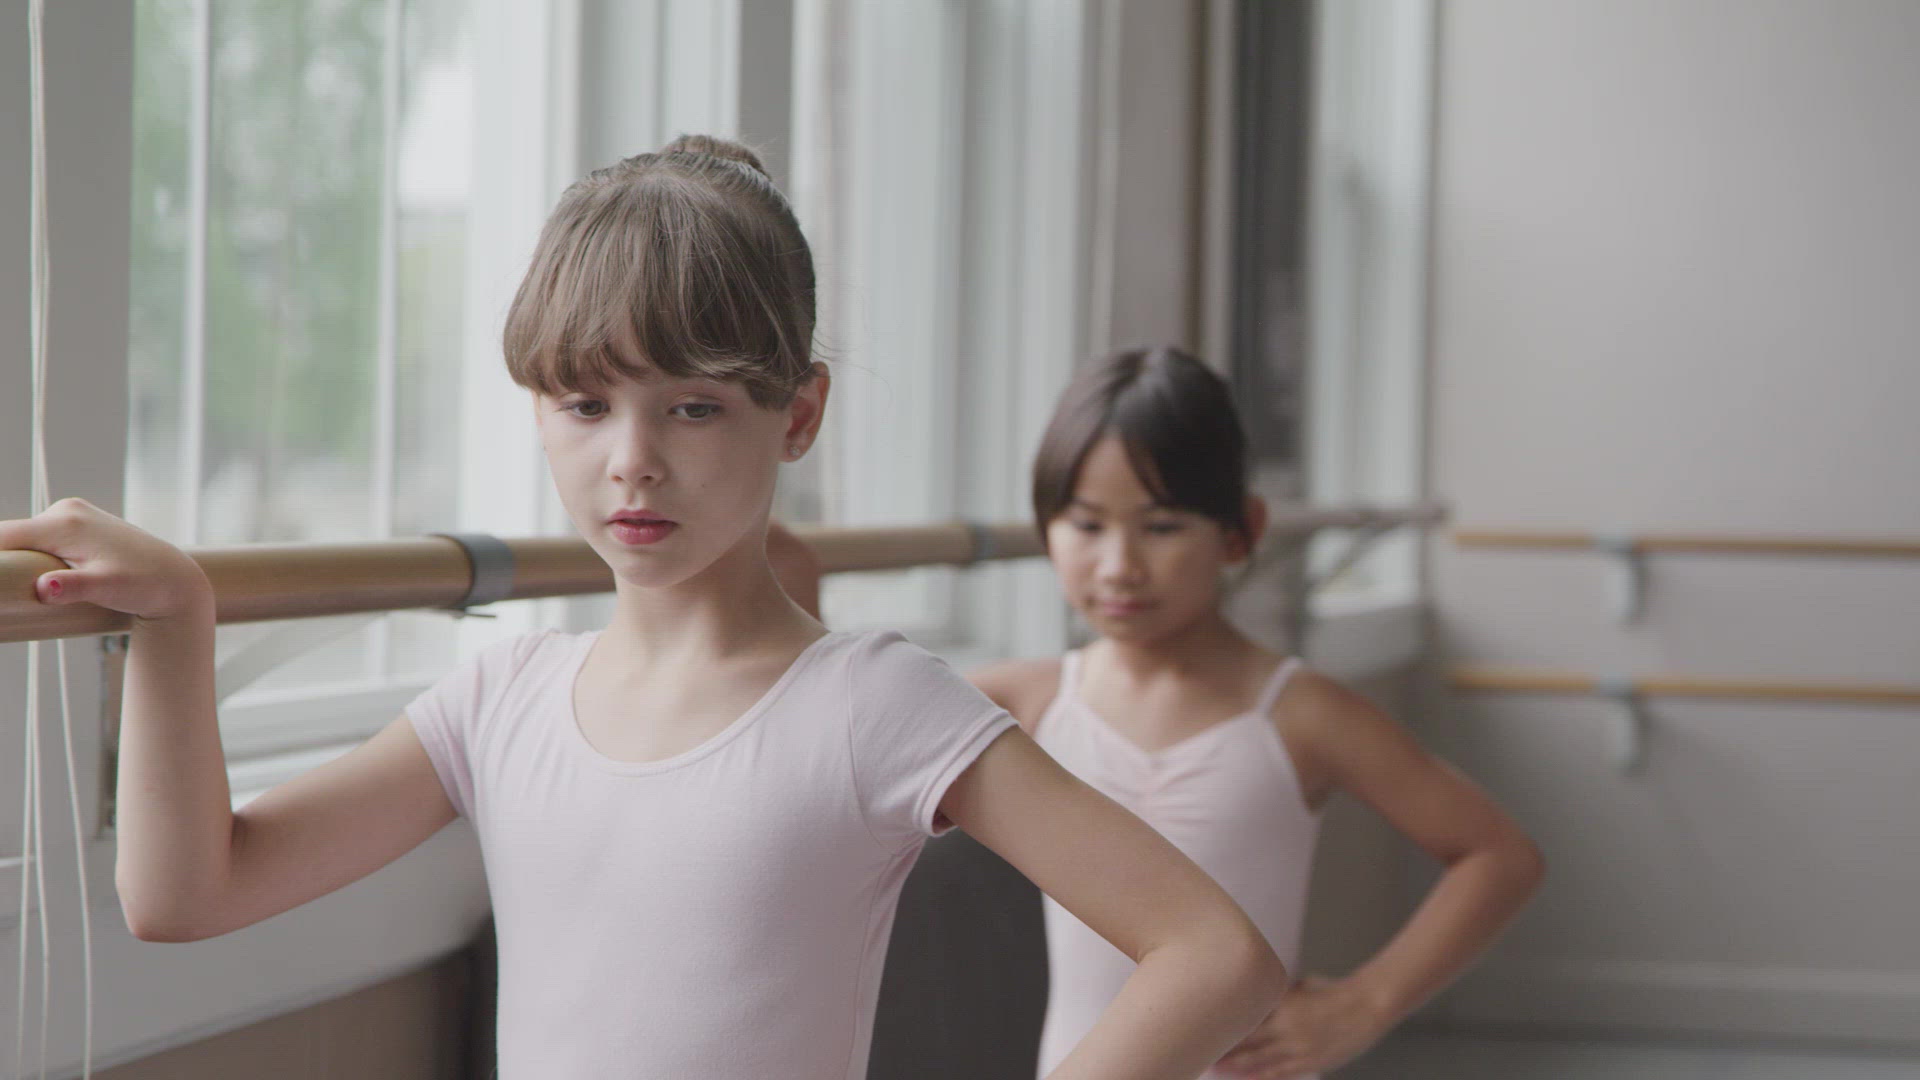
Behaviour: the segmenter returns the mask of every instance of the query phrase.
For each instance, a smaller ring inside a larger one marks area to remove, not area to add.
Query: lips
[[[677,528],[677,523],[647,511],[619,512],[609,519],[609,530],[616,539],[629,546],[642,546],[658,543]]]
[[[1146,602],[1138,600],[1097,600],[1093,607],[1098,614],[1109,617],[1124,617],[1138,614],[1146,610],[1149,606]]]
[[[626,511],[622,510],[615,513],[608,518],[609,523],[624,521],[639,525],[654,523],[660,523],[673,524],[671,520],[651,511],[643,510]]]

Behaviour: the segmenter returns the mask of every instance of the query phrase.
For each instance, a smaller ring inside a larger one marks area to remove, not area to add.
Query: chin
[[[1130,643],[1148,643],[1165,636],[1168,628],[1157,619],[1120,619],[1098,616],[1089,616],[1083,611],[1082,616],[1091,628],[1104,637]]]
[[[1173,638],[1197,622],[1202,613],[1169,610],[1163,607],[1146,617],[1116,618],[1088,615],[1083,608],[1080,613],[1089,626],[1104,637],[1131,644],[1144,645]]]
[[[677,558],[628,547],[614,541],[603,545],[593,545],[619,581],[627,585],[649,589],[659,589],[679,585],[699,575],[709,564],[690,565],[684,556]]]

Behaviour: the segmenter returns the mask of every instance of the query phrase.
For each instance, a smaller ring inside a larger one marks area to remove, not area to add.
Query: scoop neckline
[[[578,756],[597,769],[623,775],[643,775],[666,771],[688,765],[717,751],[752,726],[783,694],[800,673],[815,662],[827,642],[846,636],[847,631],[829,631],[809,643],[795,658],[781,675],[757,700],[730,723],[697,745],[670,757],[649,761],[627,761],[611,757],[592,744],[580,726],[575,694],[577,683],[593,645],[603,632],[597,630],[582,634],[566,680],[565,737]]]

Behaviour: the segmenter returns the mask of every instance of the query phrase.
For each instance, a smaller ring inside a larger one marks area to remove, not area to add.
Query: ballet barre
[[[1614,720],[1609,733],[1611,763],[1622,773],[1632,773],[1643,762],[1652,721],[1645,701],[1653,697],[1672,697],[1805,703],[1834,703],[1857,706],[1920,707],[1920,686],[1867,683],[1721,678],[1674,675],[1637,677],[1601,676],[1553,670],[1480,667],[1456,667],[1447,672],[1446,682],[1454,690],[1558,694],[1591,694],[1612,703]]]
[[[1920,539],[1695,533],[1653,533],[1460,529],[1451,534],[1457,547],[1587,551],[1605,556],[1614,562],[1611,607],[1619,623],[1636,622],[1644,611],[1647,588],[1647,555],[1711,555],[1889,559],[1920,558]]]
[[[218,623],[236,623],[416,609],[461,610],[487,602],[605,593],[615,587],[610,569],[585,541],[575,537],[496,538],[471,533],[364,542],[200,547],[189,552],[213,583]],[[950,524],[891,527],[788,526],[814,552],[824,573],[894,570],[1036,557],[1045,552],[1031,524]],[[0,643],[117,634],[131,628],[130,617],[86,604],[55,606],[40,604],[33,590],[36,578],[63,565],[40,551],[0,551]],[[1322,529],[1378,530],[1439,521],[1438,507],[1393,508],[1281,506],[1270,517],[1269,536],[1306,537]]]
[[[1823,557],[1920,558],[1920,539],[1819,537],[1808,536],[1671,533],[1648,534],[1467,529],[1459,529],[1450,535],[1456,545],[1465,548],[1515,548],[1549,550],[1584,550],[1610,553],[1621,546],[1644,554],[1712,554]]]
[[[1867,705],[1920,706],[1920,686],[1868,683],[1722,678],[1675,675],[1622,678],[1553,670],[1480,667],[1458,667],[1448,672],[1448,683],[1459,690],[1571,694],[1588,693],[1611,697],[1623,692],[1642,697],[1676,697],[1840,703]]]
[[[486,602],[603,593],[615,587],[610,569],[585,541],[575,537],[491,538],[469,533],[366,542],[261,545],[197,548],[189,552],[209,578],[216,597],[216,620],[222,624],[415,609],[460,609]],[[924,565],[967,565],[985,559],[1022,558],[1042,553],[1030,526],[955,524],[887,528],[829,528],[794,525],[789,530],[808,543],[826,572],[896,569]],[[32,586],[39,575],[62,567],[60,561],[40,552],[0,551],[0,642],[109,634],[130,629],[129,617],[89,605],[51,606],[38,603]],[[508,560],[506,585],[476,598],[476,568],[484,573],[493,552]]]

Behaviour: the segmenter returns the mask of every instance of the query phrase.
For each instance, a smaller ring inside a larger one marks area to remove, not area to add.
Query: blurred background
[[[822,445],[784,478],[777,511],[789,521],[836,525],[1025,520],[1028,455],[1074,363],[1117,347],[1169,341],[1196,352],[1233,380],[1266,496],[1323,505],[1444,503],[1448,526],[1387,536],[1351,562],[1339,536],[1268,550],[1234,602],[1246,629],[1355,682],[1511,808],[1547,852],[1543,893],[1482,964],[1341,1077],[1920,1077],[1920,705],[1920,562],[1891,542],[1920,543],[1920,5],[1910,0],[87,0],[83,0],[50,4],[46,38],[53,287],[48,414],[53,482],[184,546],[370,539],[435,531],[566,533],[519,391],[505,379],[497,333],[541,220],[572,178],[689,130],[734,135],[759,149],[800,213],[822,277],[821,341],[837,381]],[[55,904],[54,1063],[79,1061],[78,918],[96,926],[96,1056],[114,1076],[484,1076],[486,896],[471,836],[457,827],[364,883],[231,937],[180,948],[127,938],[111,896],[111,833],[88,851],[96,911]],[[221,722],[240,799],[352,746],[472,648],[536,626],[601,626],[605,599],[506,604],[486,621],[419,612],[222,629],[222,655],[300,635],[305,651],[224,703]],[[835,626],[894,626],[958,663],[1059,651],[1078,635],[1043,563],[832,577],[825,612]],[[0,518],[27,513],[28,4],[0,4],[0,393]],[[1338,974],[1382,943],[1432,879],[1427,861],[1359,807],[1338,803],[1321,842],[1304,967]],[[948,902],[1024,925],[1019,902],[971,852],[931,847],[903,933],[926,933]],[[0,754],[0,970],[15,967],[18,881],[19,759]],[[969,1075],[1030,1076],[1031,1049],[993,1046]],[[1658,676],[1719,680],[1712,694],[1632,693],[1622,680]],[[79,714],[100,706],[103,664],[85,650],[72,679]],[[87,794],[110,790],[111,740],[89,723]],[[0,650],[0,701],[19,699],[27,655]],[[1486,670],[1560,673],[1555,687],[1512,690]],[[873,1076],[934,1075],[881,1045]],[[1463,536],[1491,530],[1559,536],[1557,549]],[[1287,612],[1288,581],[1326,578],[1306,612]]]

